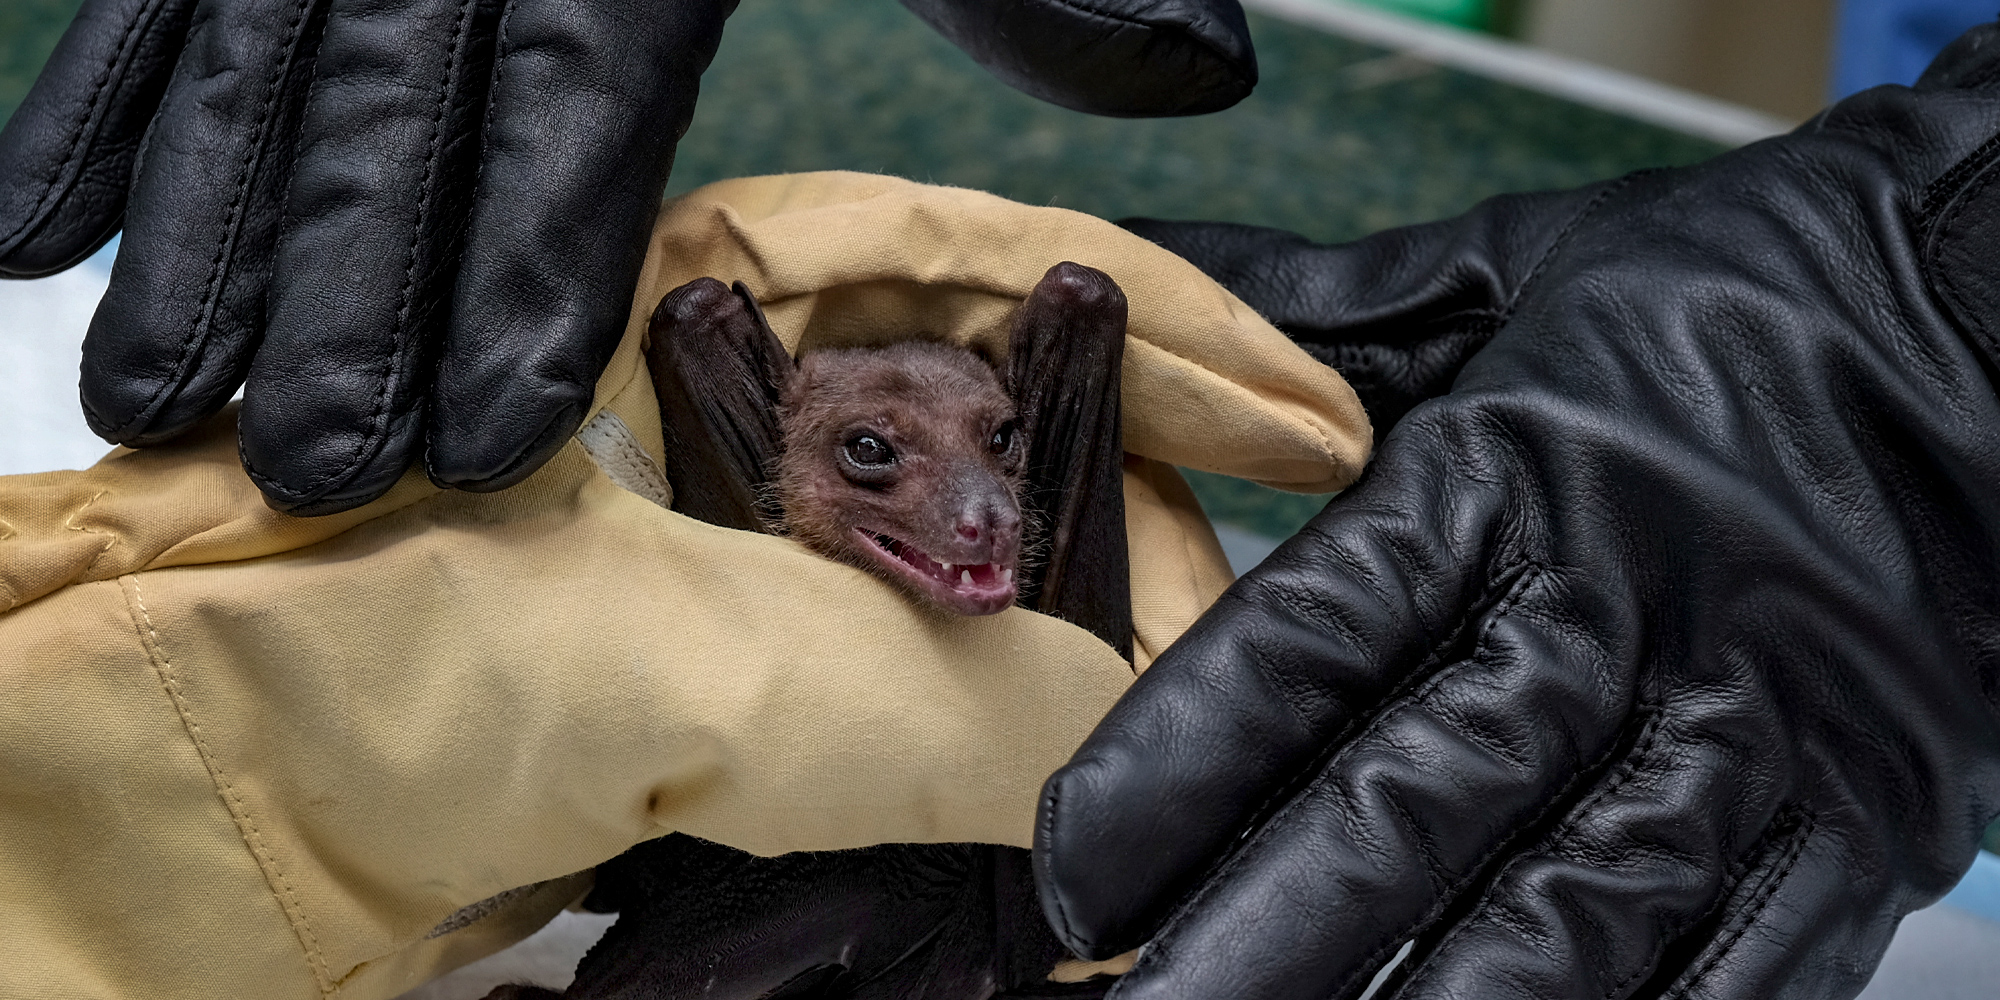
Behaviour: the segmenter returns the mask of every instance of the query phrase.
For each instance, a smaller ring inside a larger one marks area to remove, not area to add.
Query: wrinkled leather
[[[1045,791],[1037,834],[1037,877],[1058,936],[1089,957],[1150,943],[1114,997],[1353,998],[1406,940],[1416,943],[1383,994],[1400,998],[1850,997],[1864,986],[1902,915],[1940,897],[1970,864],[1982,829],[2000,810],[2000,319],[2000,28],[1984,26],[1954,44],[1918,85],[1857,94],[1797,130],[1692,168],[1648,173],[1574,193],[1499,200],[1457,221],[1326,247],[1267,230],[1138,222],[1132,227],[1186,254],[1382,400],[1412,403],[1361,480],[1238,584],[1141,678]]]
[[[38,277],[77,263],[124,227],[112,281],[86,339],[80,392],[90,427],[109,441],[139,447],[175,438],[244,390],[239,439],[245,466],[273,506],[301,515],[340,512],[380,496],[417,460],[440,486],[499,490],[528,476],[575,432],[624,324],[657,203],[733,0],[88,0],[0,140],[0,277]],[[1187,114],[1233,104],[1254,81],[1254,61],[1236,0],[1077,6],[1064,0],[1024,0],[999,7],[967,0],[913,5],[1010,82],[1081,109],[1114,114]]]
[[[1201,114],[1229,108],[1247,96],[1257,83],[1258,70],[1244,12],[1235,0],[900,0],[907,7],[1007,84],[1053,104],[1088,113],[1121,117],[1150,117]]]
[[[1224,223],[1178,222],[1140,218],[1121,220],[1118,224],[1181,255],[1239,296],[1319,360],[1337,369],[1356,391],[1374,423],[1377,441],[1416,404],[1445,392],[1467,358],[1494,334],[1533,266],[1547,254],[1563,230],[1546,222],[1574,218],[1610,185],[1598,185],[1570,191],[1503,196],[1488,200],[1460,218],[1384,232],[1330,252],[1291,232],[1270,228]]]
[[[92,255],[117,232],[124,216],[125,190],[143,132],[165,90],[168,74],[193,10],[193,0],[86,0],[48,62],[77,69],[38,81],[34,94],[15,111],[0,139],[0,176],[11,180],[0,187],[0,278],[38,278],[61,271]],[[15,141],[16,134],[32,136],[32,141]]]

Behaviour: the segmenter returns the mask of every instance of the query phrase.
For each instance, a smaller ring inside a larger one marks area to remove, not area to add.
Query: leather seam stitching
[[[1511,295],[1505,307],[1499,311],[1496,331],[1510,321],[1528,291],[1551,264],[1557,253],[1564,248],[1585,220],[1596,213],[1611,197],[1628,187],[1638,179],[1660,172],[1660,167],[1632,172],[1609,184],[1597,193],[1569,219]]]
[[[1924,255],[1927,274],[1934,276],[1934,284],[1940,296],[1948,299],[1955,326],[1973,325],[1971,332],[1978,341],[1974,346],[1990,357],[1994,354],[1995,345],[1990,330],[1977,310],[1970,308],[1956,269],[1936,268],[1933,250],[1937,241],[1948,238],[1948,231],[1954,228],[1972,203],[1993,183],[2000,170],[1989,162],[1984,169],[1973,176],[1947,205],[1942,207],[1943,217],[1936,220],[1932,230],[1933,238]],[[1991,141],[2000,142],[2000,134]]]
[[[433,119],[423,177],[422,193],[414,213],[411,238],[395,324],[390,332],[392,342],[365,425],[369,427],[354,446],[343,466],[331,473],[314,477],[303,490],[291,489],[252,469],[245,455],[245,472],[265,491],[303,500],[320,499],[317,495],[346,483],[388,434],[385,415],[397,375],[406,360],[409,316],[414,307],[417,263],[424,234],[424,221],[438,188],[437,167],[443,148],[444,121],[449,111],[453,79],[465,59],[472,0],[460,0],[452,47],[447,53],[438,84],[437,109]]]
[[[283,77],[295,60],[303,26],[314,0],[297,0],[291,21],[286,30],[289,38],[274,61],[265,86],[264,102],[259,111],[253,140],[249,145],[238,171],[238,180],[229,206],[225,209],[223,230],[191,325],[184,337],[174,364],[174,375],[160,383],[125,425],[127,429],[142,418],[150,424],[150,413],[163,396],[183,383],[189,358],[212,322],[230,249],[240,231],[249,189],[254,185],[256,167],[266,153],[273,110],[277,102]]]
[[[495,35],[493,63],[480,122],[478,160],[472,180],[475,207],[468,212],[466,223],[468,242],[471,237],[471,231],[489,158],[487,146],[493,134],[493,126],[500,103],[506,66],[513,53],[510,36],[512,14],[516,8],[514,0],[503,0]],[[436,411],[433,410],[426,422],[424,437],[426,456],[426,474],[430,473],[428,453],[434,449],[436,441]]]
[[[1356,718],[1328,743],[1338,748],[1398,707],[1419,702],[1445,680],[1478,661],[1499,621],[1519,606],[1534,583],[1545,573],[1540,564],[1524,559],[1499,574],[1502,579],[1517,571],[1524,571],[1494,608],[1467,656],[1428,677],[1408,692],[1392,692],[1381,701],[1381,709],[1363,718]],[[1183,915],[1194,911],[1269,828],[1325,783],[1339,755],[1337,751],[1310,766],[1318,773],[1251,833],[1239,840],[1167,922],[1155,939],[1166,938]],[[1345,995],[1363,976],[1362,970],[1371,970],[1402,946],[1401,940],[1373,950],[1353,973],[1331,990],[1331,995]],[[1449,906],[1450,897],[1443,893],[1412,930],[1419,935]],[[1133,971],[1156,962],[1157,944],[1143,952]],[[1433,666],[1444,650],[1454,643],[1455,637],[1446,639],[1425,661]],[[1529,824],[1539,823],[1563,798],[1557,795]],[[1453,881],[1441,879],[1428,862],[1425,873],[1432,883],[1451,885]],[[1484,867],[1501,848],[1497,846],[1470,869],[1475,873]],[[1259,804],[1258,814],[1263,813],[1277,796],[1285,793],[1283,787]],[[1472,879],[1468,876],[1456,881],[1461,886]]]
[[[1681,987],[1673,992],[1673,996],[1684,997],[1693,989],[1727,957],[1779,890],[1801,857],[1816,825],[1816,816],[1804,811],[1800,828],[1791,834],[1785,857],[1778,870],[1757,889],[1753,905],[1740,914],[1724,937],[1718,939],[1714,949],[1698,968],[1686,977]]]
[[[1530,584],[1544,572],[1538,564],[1525,563],[1529,570],[1517,584],[1506,600],[1496,607],[1492,617],[1482,629],[1472,652],[1457,664],[1428,678],[1420,687],[1398,703],[1418,703],[1444,681],[1477,659],[1486,648],[1488,638],[1501,619],[1524,600]],[[1504,841],[1485,853],[1468,869],[1468,874],[1456,879],[1442,878],[1430,862],[1425,861],[1425,874],[1433,886],[1442,888],[1436,901],[1412,927],[1410,939],[1422,936],[1450,906],[1453,894],[1471,883],[1505,846]],[[1365,957],[1360,967],[1343,981],[1333,993],[1339,995],[1350,992],[1363,977],[1363,969],[1370,975],[1404,944],[1398,941],[1377,948]],[[1592,769],[1582,770],[1524,824],[1524,829],[1538,826]],[[1321,785],[1325,768],[1307,789]],[[1387,708],[1373,717],[1378,719],[1387,712]]]
[[[1619,765],[1612,779],[1570,809],[1570,815],[1542,843],[1539,853],[1551,853],[1572,836],[1581,817],[1637,775],[1646,759],[1651,755],[1663,724],[1661,714],[1653,714],[1648,720],[1644,731],[1632,750]],[[1495,873],[1486,892],[1472,910],[1439,941],[1432,953],[1442,951],[1498,902],[1496,891],[1509,872],[1521,864],[1526,856],[1516,856]],[[1621,991],[1634,980],[1651,971],[1649,962],[1620,981],[1604,996],[1607,1000]],[[1573,789],[1581,778],[1597,770],[1593,767],[1583,769],[1562,789],[1566,793]],[[1537,823],[1565,798],[1566,794],[1556,796],[1537,818]],[[1474,867],[1474,871],[1484,867],[1497,852],[1491,852]],[[1616,751],[1615,746],[1596,762],[1599,767]],[[1426,920],[1436,920],[1435,912]],[[1536,823],[1529,823],[1526,828],[1532,828]]]
[[[1067,942],[1080,940],[1069,917],[1062,893],[1050,890],[1045,897],[1051,901],[1056,921],[1059,925],[1060,936]],[[1045,796],[1043,815],[1046,819],[1041,823],[1045,842],[1053,843],[1053,838],[1049,834],[1057,824],[1055,817],[1061,805],[1061,796],[1051,785]],[[1039,862],[1046,872],[1050,866],[1044,851],[1038,853]]]
[[[74,186],[73,172],[88,148],[94,145],[95,134],[89,129],[89,123],[98,116],[106,94],[110,91],[120,63],[126,60],[135,35],[152,22],[165,2],[156,0],[150,11],[143,11],[128,24],[111,57],[105,62],[82,113],[75,120],[67,151],[42,194],[25,218],[0,239],[0,246],[11,243],[42,221],[51,204],[67,194]],[[70,176],[69,184],[63,182],[66,175]]]
[[[1993,161],[1996,151],[2000,151],[2000,133],[1996,133],[1958,161],[1942,175],[1927,185],[1919,207],[1918,227],[1927,226],[1942,212],[1957,195],[1967,176],[1985,170]]]

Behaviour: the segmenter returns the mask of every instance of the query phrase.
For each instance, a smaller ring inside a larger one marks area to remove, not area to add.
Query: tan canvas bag
[[[761,853],[918,841],[1029,842],[1036,793],[1133,677],[1129,666],[1083,630],[1021,609],[969,620],[918,609],[875,578],[815,556],[786,539],[709,527],[662,508],[657,407],[640,352],[645,320],[663,292],[700,275],[747,282],[793,348],[923,334],[1004,348],[1008,313],[1052,263],[1071,259],[1111,273],[1131,300],[1123,399],[1136,641],[1143,666],[1230,582],[1213,534],[1172,465],[1193,466],[1308,492],[1336,489],[1358,473],[1371,435],[1351,390],[1230,295],[1172,254],[1090,216],[880,177],[836,173],[744,179],[706,187],[664,207],[624,341],[604,377],[586,430],[525,484],[493,495],[440,492],[415,475],[378,502],[342,515],[302,520],[270,511],[238,467],[232,413],[169,447],[115,451],[90,470],[0,478],[0,998],[385,998],[524,936],[580,892],[579,873],[642,840],[677,830]],[[446,922],[469,905],[535,882],[482,920]]]

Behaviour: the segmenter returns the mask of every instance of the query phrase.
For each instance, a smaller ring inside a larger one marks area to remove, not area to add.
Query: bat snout
[[[941,519],[950,526],[948,538],[939,539],[940,547],[954,557],[952,561],[968,563],[992,562],[1012,565],[1017,558],[1022,529],[1022,518],[1012,485],[988,472],[967,482],[961,479],[951,499],[948,517]]]

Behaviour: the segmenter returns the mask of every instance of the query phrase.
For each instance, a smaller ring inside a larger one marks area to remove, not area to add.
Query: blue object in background
[[[2000,855],[1982,851],[1978,854],[1972,867],[1957,886],[1940,901],[1941,902],[2000,923]]]
[[[1832,93],[1835,99],[1884,83],[1913,84],[1934,56],[1947,44],[1971,26],[2000,18],[2000,0],[1842,0],[1836,41]]]

